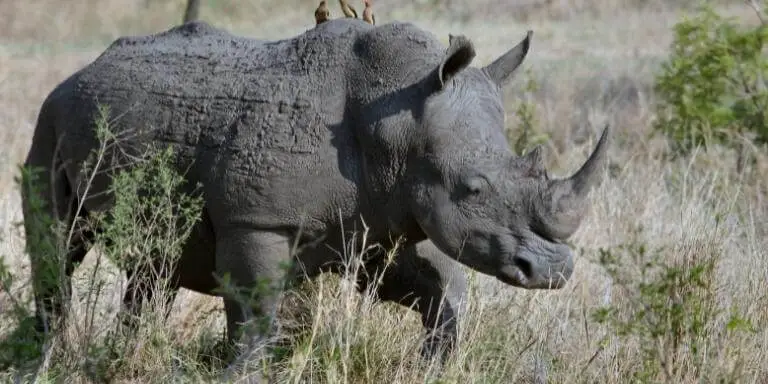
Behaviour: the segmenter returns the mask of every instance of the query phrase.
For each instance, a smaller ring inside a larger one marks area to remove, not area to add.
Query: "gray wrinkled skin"
[[[430,335],[424,351],[431,355],[442,340],[450,346],[455,338],[455,318],[464,295],[464,277],[456,261],[514,286],[530,289],[561,288],[573,273],[573,254],[563,242],[577,229],[586,208],[589,187],[599,182],[608,129],[587,161],[570,179],[553,180],[545,173],[538,148],[521,158],[512,155],[503,133],[504,115],[501,90],[527,54],[531,35],[483,69],[469,66],[476,53],[469,39],[452,35],[448,49],[434,36],[408,23],[393,23],[374,27],[359,20],[336,19],[287,40],[263,41],[235,36],[201,22],[192,22],[152,36],[119,38],[99,58],[57,86],[43,104],[26,164],[47,169],[41,180],[51,180],[40,197],[59,202],[52,212],[62,217],[74,213],[74,206],[63,203],[82,196],[80,164],[97,144],[93,121],[98,103],[110,105],[111,128],[122,139],[103,169],[142,154],[146,143],[173,146],[179,154],[178,165],[191,185],[201,183],[205,201],[204,217],[189,240],[175,275],[178,286],[209,294],[217,285],[214,276],[228,274],[237,285],[251,286],[258,280],[279,281],[293,243],[301,248],[293,272],[311,277],[325,269],[337,271],[343,231],[362,230],[361,217],[369,228],[368,241],[390,246],[400,234],[407,240],[378,292],[379,298],[416,306]],[[224,296],[230,340],[239,339],[239,323],[252,319],[255,313],[273,315],[279,295],[265,295],[253,309]],[[107,174],[96,177],[81,215],[110,208]],[[39,317],[43,308],[58,314],[61,304],[52,298],[57,287],[40,287],[36,292]],[[365,269],[371,274],[382,266],[382,255],[373,255]],[[86,251],[81,247],[72,250],[70,261],[81,261]],[[243,341],[251,344],[261,336],[254,330]],[[126,306],[135,311],[138,305],[126,299]],[[439,309],[437,303],[445,295],[448,301]],[[362,275],[361,288],[369,283]]]

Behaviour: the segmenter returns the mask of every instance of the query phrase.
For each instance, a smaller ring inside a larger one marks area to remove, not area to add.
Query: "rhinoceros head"
[[[531,289],[562,288],[573,272],[573,254],[564,241],[576,231],[588,205],[587,195],[591,186],[598,183],[601,175],[599,168],[605,156],[608,128],[604,130],[596,148],[582,167],[570,177],[562,179],[550,179],[543,165],[540,146],[522,157],[515,156],[510,149],[503,132],[504,124],[501,89],[526,56],[530,43],[531,31],[523,41],[484,68],[468,67],[476,53],[471,42],[463,36],[452,36],[444,58],[432,75],[433,89],[425,102],[420,127],[421,137],[412,150],[409,159],[409,169],[417,169],[410,183],[411,209],[422,230],[442,251],[471,268],[496,277],[507,284]]]

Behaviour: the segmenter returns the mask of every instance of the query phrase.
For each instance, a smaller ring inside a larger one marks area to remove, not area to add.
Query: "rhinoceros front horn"
[[[595,149],[587,160],[578,171],[568,178],[550,181],[549,188],[550,205],[541,216],[550,234],[559,239],[566,239],[577,230],[585,211],[588,206],[586,199],[591,187],[600,184],[602,175],[601,167],[606,155],[610,130],[607,124],[603,131]]]

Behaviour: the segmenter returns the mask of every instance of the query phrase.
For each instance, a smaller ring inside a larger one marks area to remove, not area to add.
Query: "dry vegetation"
[[[532,49],[524,66],[539,84],[539,90],[520,96],[525,74],[507,91],[509,136],[516,138],[520,121],[513,112],[520,101],[530,101],[536,107],[537,127],[552,138],[546,155],[557,174],[566,174],[583,161],[604,123],[611,123],[616,133],[604,184],[592,193],[593,206],[572,241],[578,252],[575,274],[566,288],[555,292],[516,290],[472,272],[473,292],[470,313],[462,320],[460,348],[447,364],[441,382],[515,383],[546,382],[622,383],[646,369],[652,382],[768,382],[768,288],[768,203],[765,199],[767,166],[764,152],[741,174],[736,173],[736,152],[718,146],[669,161],[666,139],[650,136],[653,113],[652,74],[668,51],[672,26],[684,12],[661,1],[617,0],[549,1],[547,6],[513,6],[501,1],[417,1],[381,0],[375,5],[379,24],[393,20],[412,21],[447,42],[448,33],[466,33],[477,45],[479,66],[517,42],[528,28],[535,30]],[[0,337],[12,336],[16,323],[10,311],[13,302],[28,299],[28,268],[20,222],[20,198],[13,179],[29,145],[38,110],[44,97],[58,82],[93,59],[118,35],[154,33],[182,20],[182,0],[87,0],[75,1],[31,0],[0,2],[0,115],[0,256],[18,278],[9,292],[0,289]],[[310,327],[296,332],[292,350],[275,365],[280,382],[422,382],[434,372],[414,366],[422,333],[416,314],[395,306],[375,303],[334,279],[320,279],[286,300],[285,322],[305,321]],[[219,300],[184,291],[177,299],[169,326],[145,327],[144,342],[118,354],[124,365],[110,371],[114,382],[169,382],[173,377],[195,382],[212,380],[205,357],[224,328]],[[684,266],[713,261],[715,269],[703,273],[701,288],[666,288],[671,301],[679,294],[702,305],[687,315],[707,316],[701,328],[681,327],[662,309],[651,325],[628,330],[617,322],[598,322],[593,316],[601,306],[613,306],[615,320],[631,320],[654,304],[641,295],[642,264],[657,255],[662,264]],[[312,27],[315,2],[207,0],[201,10],[202,19],[241,34],[269,38],[287,37]],[[99,265],[100,297],[94,313],[85,299],[97,258],[93,251],[75,277],[74,305],[77,322],[67,333],[67,341],[81,349],[112,326],[124,279],[111,266]],[[71,355],[96,361],[73,361],[50,365],[49,377],[70,382],[101,381],[91,374],[105,363],[98,349]],[[756,22],[751,10],[739,2],[720,5],[725,12],[743,17],[745,23]],[[34,373],[27,368],[1,367],[0,381]],[[613,275],[600,265],[600,254],[616,257],[620,264]],[[659,373],[647,368],[650,355],[664,362]],[[749,319],[751,331],[739,331],[735,319]]]

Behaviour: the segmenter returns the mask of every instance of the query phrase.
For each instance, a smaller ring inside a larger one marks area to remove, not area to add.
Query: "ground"
[[[550,136],[545,156],[557,176],[572,172],[585,159],[605,123],[610,123],[616,132],[604,183],[590,194],[592,205],[579,231],[570,239],[577,252],[575,272],[566,288],[556,291],[525,291],[508,287],[489,277],[471,273],[475,293],[470,313],[462,324],[460,348],[444,370],[444,382],[564,382],[619,383],[645,374],[650,381],[689,382],[697,381],[768,382],[768,330],[768,296],[764,282],[768,276],[768,203],[765,199],[765,152],[744,172],[737,175],[735,151],[717,147],[697,151],[683,158],[669,159],[667,140],[650,134],[654,113],[653,75],[669,52],[673,25],[686,11],[660,1],[605,0],[504,2],[487,0],[475,2],[381,0],[374,4],[377,22],[410,21],[430,31],[447,43],[449,33],[467,35],[477,46],[476,66],[483,65],[518,42],[529,28],[534,31],[532,47],[514,85],[506,91],[507,124],[512,140],[519,135],[520,122],[514,108],[526,100],[536,108],[536,128]],[[95,58],[114,39],[122,35],[155,33],[181,21],[184,3],[179,0],[89,0],[67,3],[52,0],[0,1],[0,92],[0,257],[17,278],[9,292],[0,286],[0,336],[11,335],[16,325],[10,310],[12,303],[28,300],[28,264],[21,227],[20,197],[14,179],[26,153],[41,102],[57,83]],[[309,326],[275,368],[280,382],[416,382],[435,372],[414,367],[422,330],[414,312],[364,299],[341,283],[322,280],[290,301],[302,303]],[[199,356],[210,342],[207,335],[224,330],[219,300],[184,291],[176,301],[163,348],[142,347],[120,355],[124,366],[109,372],[112,382],[166,382],[173,376],[196,382],[212,380]],[[631,319],[650,306],[642,298],[640,266],[652,252],[664,263],[684,266],[712,257],[717,266],[706,278],[707,305],[721,311],[707,316],[703,330],[679,329],[667,318],[622,332],[620,324],[599,322],[594,315],[601,306],[613,306],[616,319]],[[202,19],[240,34],[263,38],[286,38],[313,27],[314,1],[203,1]],[[76,275],[75,325],[68,332],[69,341],[81,346],[103,334],[114,322],[114,309],[124,285],[122,278],[92,252]],[[86,365],[57,358],[50,363],[48,375],[76,382],[99,381]],[[620,257],[628,283],[608,274],[599,262],[601,253]],[[750,24],[757,21],[751,9],[739,1],[718,8]],[[35,371],[0,366],[3,381]],[[736,311],[755,328],[742,334],[733,327]],[[98,287],[99,311],[88,310],[88,299]],[[529,78],[537,80],[539,90],[525,93],[523,87]],[[664,336],[678,332],[685,341],[676,344]],[[329,2],[333,18],[342,14],[333,1]],[[76,356],[92,356],[93,351],[78,351]],[[704,353],[694,347],[695,341],[703,342]],[[661,361],[656,372],[648,359]],[[96,267],[97,285],[90,275]]]

